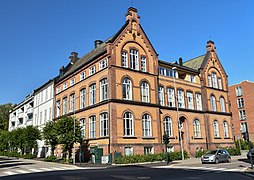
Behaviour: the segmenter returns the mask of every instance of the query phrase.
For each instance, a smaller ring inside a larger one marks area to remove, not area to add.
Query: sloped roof
[[[188,67],[192,69],[199,70],[199,67],[200,69],[205,59],[206,55],[205,53],[204,55],[202,55],[187,61],[183,63],[183,67],[184,66]]]

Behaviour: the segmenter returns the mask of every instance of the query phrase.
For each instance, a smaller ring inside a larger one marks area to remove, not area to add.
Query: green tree
[[[12,150],[18,150],[22,151],[19,153],[22,154],[24,153],[24,130],[25,132],[24,128],[18,128],[10,132],[9,141],[10,139],[10,146]]]
[[[46,123],[45,127],[44,127],[42,132],[43,138],[46,142],[47,143],[51,146],[51,154],[53,155],[54,153],[55,147],[58,143],[58,138],[57,140],[58,134],[58,130],[57,132],[56,126],[54,121],[48,121],[50,122]]]
[[[36,127],[30,125],[30,126],[25,127],[23,130],[23,135],[24,141],[23,146],[29,154],[30,152],[31,154],[32,148],[35,148],[37,145],[37,140],[40,140],[41,138],[41,134],[40,130]]]
[[[7,131],[0,131],[0,151],[7,151],[9,146],[9,132]]]
[[[63,152],[66,153],[67,153],[66,159],[68,160],[72,150],[74,143],[80,140],[81,129],[79,123],[76,118],[65,116],[63,117],[57,121],[56,122],[56,128],[58,132],[57,140],[58,138],[58,143],[63,145]],[[75,135],[74,132],[74,119],[75,121]]]
[[[11,103],[7,103],[7,104],[0,105],[0,130],[8,130],[9,121],[9,117],[10,111],[17,105],[12,105]]]

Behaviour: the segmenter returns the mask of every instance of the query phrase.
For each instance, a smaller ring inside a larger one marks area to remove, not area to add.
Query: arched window
[[[105,78],[101,80],[100,83],[100,101],[103,101],[108,99],[108,83],[107,78]]]
[[[216,73],[214,71],[212,74],[212,80],[213,88],[218,88],[217,77]]]
[[[89,138],[96,138],[96,116],[92,115],[94,116],[90,116],[89,119]]]
[[[213,124],[214,130],[214,137],[220,137],[219,130],[219,125],[217,120],[215,120]]]
[[[141,101],[144,102],[149,102],[150,101],[149,98],[149,84],[146,82],[142,82],[141,85]]]
[[[146,114],[144,114],[142,118],[143,132],[143,137],[151,137],[152,135],[152,130],[151,119],[150,115]]]
[[[134,70],[139,70],[139,64],[138,51],[135,49],[130,49],[130,68]]]
[[[128,78],[124,78],[123,81],[122,86],[123,90],[122,88],[123,94],[123,99],[130,100],[132,100],[132,83],[130,79]]]
[[[220,102],[221,112],[226,112],[225,107],[225,101],[223,97],[220,97]]]
[[[172,121],[170,117],[168,116],[167,115],[164,119],[164,134],[169,135],[167,136],[172,137],[173,136]]]
[[[210,99],[211,103],[211,109],[212,111],[216,111],[216,101],[215,96],[211,95]]]
[[[124,136],[134,136],[134,127],[133,116],[131,112],[125,112],[124,115]]]
[[[194,137],[197,138],[201,137],[201,132],[200,121],[197,119],[195,119],[193,123],[194,129]]]
[[[94,83],[90,85],[89,88],[89,104],[90,106],[95,104],[96,100],[96,84]]]
[[[228,124],[225,120],[223,123],[224,135],[225,138],[228,138],[229,136]]]

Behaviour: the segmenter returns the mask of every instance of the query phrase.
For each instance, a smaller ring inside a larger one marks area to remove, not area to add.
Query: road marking
[[[30,173],[28,171],[22,170],[14,170],[20,173]]]
[[[64,170],[66,169],[56,167],[52,167],[53,170]]]
[[[42,172],[42,170],[36,169],[28,169],[29,171],[38,172]]]
[[[52,171],[52,168],[38,168],[45,171]]]
[[[8,175],[13,175],[17,174],[17,173],[9,171],[5,171],[7,172],[2,172]]]

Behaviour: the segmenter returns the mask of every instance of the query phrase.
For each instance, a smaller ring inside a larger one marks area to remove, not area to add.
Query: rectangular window
[[[142,56],[141,59],[141,70],[142,72],[146,72],[146,57]]]
[[[105,78],[101,80],[100,83],[100,101],[103,101],[108,99],[108,85],[107,78]]]
[[[43,120],[42,114],[42,110],[40,113],[40,121],[39,125],[43,124],[42,123],[42,118]]]
[[[45,95],[46,93],[45,97],[45,101],[49,100],[48,99],[48,89],[46,87],[46,91]]]
[[[71,94],[70,97],[70,112],[73,112],[75,109],[75,94]]]
[[[243,95],[242,91],[242,87],[240,86],[238,87],[236,87],[236,96],[242,96]]]
[[[126,147],[125,146],[124,151],[125,156],[128,156],[133,155],[133,148],[131,147]]]
[[[80,75],[80,81],[84,80],[86,76],[85,73],[86,72],[81,72]]]
[[[217,81],[217,77],[215,73],[212,73],[212,78],[213,88],[218,88]]]
[[[244,99],[242,98],[238,98],[240,99],[237,99],[238,108],[243,108],[244,106]]]
[[[126,51],[122,51],[122,67],[124,67],[128,68],[128,55]]]
[[[193,98],[193,93],[189,92],[187,92],[187,99],[188,105],[188,109],[194,109]]]
[[[75,78],[72,78],[70,81],[70,86],[73,86],[75,83]]]
[[[92,116],[90,117],[89,118],[89,138],[96,138],[96,116]]]
[[[108,65],[108,58],[106,58],[102,60],[99,64],[99,70],[101,70],[107,67]]]
[[[80,119],[80,123],[81,131],[82,134],[81,135],[84,140],[86,137],[86,125],[85,118],[81,118],[83,119]]]
[[[80,109],[87,107],[86,106],[86,89],[84,88],[85,89],[81,89],[80,92]]]
[[[194,75],[190,75],[190,82],[196,83],[195,82],[195,76]]]
[[[154,154],[153,147],[144,147],[144,153],[145,155],[150,154]]]
[[[56,91],[56,95],[57,94],[61,92],[61,86],[58,86]],[[37,103],[38,105],[38,102]]]
[[[222,82],[221,78],[218,78],[218,88],[222,90]]]
[[[67,114],[67,97],[66,97],[64,98],[63,99],[63,115]]]
[[[44,120],[43,125],[47,120],[47,110],[44,110]]]
[[[108,113],[103,113],[101,114],[100,115],[100,135],[101,137],[105,137],[108,136],[109,132],[108,131]]]
[[[92,84],[91,86],[90,84],[89,91],[89,104],[90,106],[95,104],[96,100],[96,84]]]
[[[246,119],[246,115],[245,110],[239,110],[239,114],[240,120],[245,120]]]
[[[246,133],[247,131],[247,123],[241,123],[241,128],[240,129],[242,133]]]
[[[174,89],[172,88],[167,88],[168,103],[168,106],[171,107],[175,107],[175,100]]]
[[[60,101],[61,100],[57,101],[56,106],[56,117],[59,117],[60,115]]]
[[[43,95],[44,91],[43,91],[39,94],[41,94],[41,103],[43,103]]]
[[[68,87],[68,86],[67,82],[64,82],[63,85],[63,90],[67,89]]]
[[[164,76],[167,75],[163,72],[165,72],[165,68],[163,67],[159,67],[159,74]]]
[[[49,111],[49,120],[53,119],[52,118],[52,108],[50,106]]]
[[[159,100],[159,104],[163,106],[165,105],[164,96],[164,88],[161,86],[159,86],[158,91]]]
[[[212,80],[210,75],[208,75],[208,87],[212,87]]]
[[[178,102],[178,107],[181,108],[185,108],[184,94],[184,91],[182,90],[178,90],[178,96],[177,94]]]
[[[130,49],[130,68],[134,70],[139,70],[138,55],[138,51],[134,49]]]
[[[89,68],[89,76],[90,76],[96,73],[96,69],[95,65]]]
[[[196,110],[202,110],[202,99],[201,94],[196,94]]]

